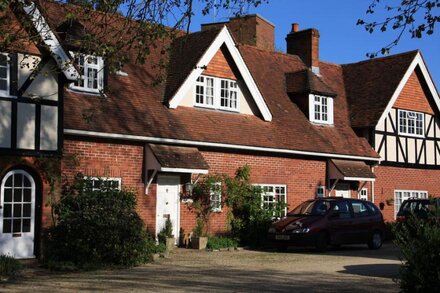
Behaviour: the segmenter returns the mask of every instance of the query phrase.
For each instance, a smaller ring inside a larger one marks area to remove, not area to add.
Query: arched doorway
[[[35,257],[34,247],[35,235],[35,217],[36,195],[36,186],[34,178],[26,171],[20,169],[16,169],[10,171],[6,174],[1,182],[0,203],[0,254],[7,254],[17,258],[31,258]]]

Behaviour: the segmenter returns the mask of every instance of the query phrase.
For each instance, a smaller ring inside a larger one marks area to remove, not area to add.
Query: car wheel
[[[320,233],[318,237],[316,243],[316,250],[320,252],[325,252],[327,249],[329,241],[329,238],[327,233]]]
[[[374,231],[372,234],[368,243],[368,247],[371,249],[378,249],[382,246],[383,242],[382,234],[378,231]]]

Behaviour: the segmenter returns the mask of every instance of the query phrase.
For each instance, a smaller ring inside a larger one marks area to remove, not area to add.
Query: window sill
[[[100,91],[89,91],[82,89],[69,87],[68,90],[72,92],[77,93],[84,94],[92,96],[100,96],[102,95]]]
[[[420,135],[416,134],[411,134],[398,132],[398,135],[401,136],[405,137],[418,138],[425,138],[425,135],[424,134]]]

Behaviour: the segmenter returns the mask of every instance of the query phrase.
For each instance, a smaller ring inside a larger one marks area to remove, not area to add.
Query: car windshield
[[[303,215],[320,216],[326,214],[330,209],[331,204],[330,201],[324,200],[319,200],[315,201],[307,201],[301,204],[294,209],[290,212],[287,214],[291,216],[294,215]]]

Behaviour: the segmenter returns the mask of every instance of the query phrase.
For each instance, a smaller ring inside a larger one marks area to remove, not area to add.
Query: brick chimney
[[[239,43],[255,46],[263,50],[274,51],[274,36],[275,26],[271,23],[259,15],[255,14],[253,15],[249,15],[238,17],[230,18],[228,22],[202,24],[201,29],[203,31],[211,29],[217,29],[227,25],[235,40]]]
[[[319,39],[320,35],[318,30],[313,28],[300,31],[298,23],[293,23],[291,32],[286,36],[287,48],[287,53],[289,54],[298,55],[303,61],[314,73],[319,74]]]

